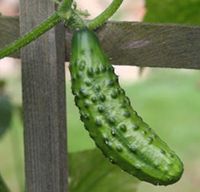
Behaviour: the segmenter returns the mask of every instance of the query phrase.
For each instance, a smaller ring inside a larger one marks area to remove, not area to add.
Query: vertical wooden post
[[[67,192],[67,169],[66,165],[67,161],[66,138],[66,119],[65,86],[64,60],[65,56],[64,33],[64,28],[62,24],[59,25],[25,48],[21,51],[22,65],[23,104],[24,110],[24,122],[25,128],[24,132],[25,152],[26,192]],[[23,34],[31,29],[54,12],[55,6],[52,0],[20,0],[21,8],[20,26],[21,34]]]

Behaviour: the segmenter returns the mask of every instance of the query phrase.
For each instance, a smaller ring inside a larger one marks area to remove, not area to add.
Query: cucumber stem
[[[105,23],[118,9],[122,3],[124,1],[122,0],[113,0],[111,4],[98,16],[92,20],[88,23],[88,28],[92,30],[93,30],[99,27]]]
[[[82,26],[86,26],[84,21],[81,22],[81,18],[71,9],[71,5],[73,1],[74,0],[64,0],[59,7],[58,11],[54,13],[44,21],[33,29],[33,30],[27,33],[26,34],[4,48],[0,50],[0,59],[10,55],[35,40],[39,37],[44,33],[49,30],[57,24],[62,21],[62,20],[67,21],[72,17],[74,18],[73,23],[76,23],[77,20],[78,25]],[[102,25],[115,13],[120,6],[122,4],[123,0],[113,0],[111,4],[98,16],[92,20],[87,24],[88,28],[93,30]]]

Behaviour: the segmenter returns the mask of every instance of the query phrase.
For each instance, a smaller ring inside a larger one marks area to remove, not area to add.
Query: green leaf
[[[12,113],[13,107],[10,100],[7,96],[1,95],[0,96],[0,138],[5,134],[8,129],[9,129],[12,117]]]
[[[119,168],[108,161],[98,149],[94,150],[90,150],[81,152],[73,153],[69,155],[69,186],[70,192],[109,192],[113,191],[118,192],[136,192],[138,184],[139,183],[137,179],[123,171]]]
[[[4,181],[3,180],[3,179],[0,174],[0,192],[9,192],[9,190]]]
[[[160,1],[156,0],[146,0],[147,13],[144,19],[144,21],[149,22],[168,23],[190,24],[192,24],[196,25],[200,24],[200,10],[199,12],[200,5],[200,1],[198,0],[164,0]]]

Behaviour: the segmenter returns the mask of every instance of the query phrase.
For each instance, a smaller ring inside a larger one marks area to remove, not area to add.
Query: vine
[[[113,0],[113,1],[107,9],[105,10],[98,16],[96,18],[89,22],[88,27],[88,28],[93,30],[99,27],[105,23],[118,9],[122,3],[124,1],[122,0]]]
[[[5,57],[17,51],[21,48],[25,46],[34,40],[35,40],[43,34],[49,30],[57,24],[62,21],[63,18],[67,19],[67,11],[70,9],[72,0],[64,0],[62,4],[59,7],[58,11],[54,13],[44,21],[29,32],[12,43],[6,46],[4,49],[0,50],[0,59]]]
[[[29,32],[4,48],[0,50],[0,59],[1,59],[12,54],[36,39],[49,30],[57,24],[62,21],[64,21],[68,27],[72,28],[74,30],[78,28],[82,28],[86,26],[90,29],[94,30],[102,25],[115,13],[120,6],[122,4],[123,0],[113,0],[111,4],[98,16],[92,20],[87,22],[88,21],[83,20],[81,16],[85,14],[82,13],[78,10],[76,10],[76,6],[72,7],[73,0],[63,0],[63,2],[61,2],[54,0],[55,2],[59,4],[59,9],[44,21]]]
[[[9,55],[17,51],[21,48],[25,46],[34,40],[35,40],[39,37],[44,33],[50,29],[54,26],[61,21],[61,20],[60,16],[56,13],[55,13],[46,20],[45,21],[35,28],[30,32],[29,32],[22,37],[18,39],[12,43],[10,44],[0,51],[0,59]]]

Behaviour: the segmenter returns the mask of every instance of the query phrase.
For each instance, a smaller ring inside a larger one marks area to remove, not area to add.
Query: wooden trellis
[[[15,53],[12,57],[22,58],[22,74],[23,96],[25,135],[24,133],[25,143],[26,192],[67,192],[67,165],[66,116],[64,62],[69,60],[71,34],[67,31],[61,23],[34,42],[22,49],[21,54]],[[110,22],[97,31],[103,46],[111,59],[112,63],[118,65],[124,65],[179,68],[200,69],[200,27],[176,25],[163,25],[143,23],[123,22]],[[30,30],[50,15],[55,9],[55,4],[48,0],[21,0],[21,8],[20,23],[18,17],[0,17],[0,48],[16,39],[22,34]]]
[[[24,123],[25,129],[24,133],[25,149],[25,161],[26,191],[31,192],[63,192],[67,191],[67,166],[66,127],[65,93],[64,58],[65,53],[64,34],[64,27],[62,24],[55,27],[40,38],[25,48],[21,51],[22,67],[23,106],[24,110]],[[46,0],[41,1],[39,0],[20,0],[21,5],[20,28],[21,34],[23,34],[49,16],[55,10],[55,6],[52,1]]]
[[[112,60],[111,62],[116,65],[142,66],[149,67],[174,68],[200,69],[200,56],[199,52],[200,48],[200,27],[196,26],[171,25],[163,24],[135,23],[136,22],[109,22],[98,30],[97,31],[104,49],[108,55]],[[19,37],[19,17],[1,17],[0,22],[0,48],[13,41]],[[65,40],[67,51],[65,54],[65,60],[69,61],[70,43],[72,35],[66,31]],[[20,58],[19,53],[11,55],[16,58]]]

